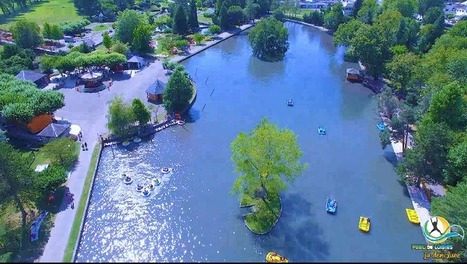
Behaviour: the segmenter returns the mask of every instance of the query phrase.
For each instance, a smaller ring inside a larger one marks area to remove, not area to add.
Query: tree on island
[[[179,112],[184,110],[189,104],[194,92],[193,85],[189,79],[186,73],[182,67],[176,67],[167,84],[163,97],[163,102],[165,109],[169,112]]]
[[[263,19],[250,31],[249,36],[249,41],[251,45],[253,50],[253,54],[260,59],[264,59],[270,61],[282,60],[289,47],[288,38],[288,32],[286,27],[279,21],[272,17],[266,18],[268,19]]]
[[[300,163],[302,153],[299,147],[296,136],[291,130],[285,129],[280,129],[265,118],[263,118],[260,124],[252,131],[248,134],[241,132],[234,140],[231,144],[232,158],[236,166],[236,171],[242,174],[237,178],[232,189],[233,193],[241,195],[242,206],[253,205],[258,209],[252,214],[248,215],[245,219],[247,225],[254,233],[265,233],[272,229],[280,215],[281,205],[279,196],[280,192],[286,190],[286,183],[293,183],[296,177],[309,165]]]

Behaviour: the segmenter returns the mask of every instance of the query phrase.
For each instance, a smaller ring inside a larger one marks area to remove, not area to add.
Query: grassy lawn
[[[267,208],[261,200],[257,201],[255,206],[257,211],[251,214],[245,216],[245,222],[248,227],[256,233],[264,233],[270,231],[275,223],[277,219],[277,215],[279,215],[281,210],[281,204],[279,196],[275,197],[268,198],[268,202],[274,214]]]
[[[50,159],[47,156],[42,150],[42,148],[35,152],[34,153],[35,157],[33,163],[32,161],[31,167],[33,170],[38,166],[36,165],[46,164],[50,163]],[[78,156],[81,149],[81,143],[77,141],[76,143],[75,141],[75,150]],[[28,151],[24,151],[26,152],[23,152],[23,156],[33,155],[32,152]]]
[[[313,12],[313,10],[303,9],[299,9],[297,13],[295,14],[297,18],[301,18],[302,19],[304,14],[308,14],[312,12]],[[295,15],[292,13],[287,13],[287,15],[291,16]]]
[[[213,18],[208,18],[204,17],[201,13],[201,15],[198,15],[198,22],[209,23],[209,24],[213,24],[212,19]]]
[[[82,221],[85,211],[88,197],[96,166],[98,160],[98,156],[101,146],[98,142],[95,147],[93,151],[90,164],[85,181],[82,194],[80,198],[72,228],[68,241],[66,248],[64,257],[63,262],[71,262],[73,256],[75,245],[78,241],[79,233]]]
[[[109,26],[105,25],[98,25],[94,27],[93,30],[94,31],[98,32],[100,31],[104,31],[108,30]]]
[[[53,24],[59,24],[63,22],[74,21],[82,19],[82,17],[77,14],[77,11],[73,4],[73,0],[46,0],[48,1],[43,1],[29,5],[27,9],[17,11],[15,14],[9,16],[3,15],[5,14],[0,15],[0,28],[8,30],[12,24],[16,21],[21,18],[25,18],[35,22],[39,24],[46,22]]]

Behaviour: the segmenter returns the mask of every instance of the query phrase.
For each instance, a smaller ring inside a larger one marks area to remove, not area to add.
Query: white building
[[[450,14],[455,16],[456,17],[460,17],[467,16],[467,0],[466,2],[460,3],[447,3],[445,4],[445,8],[444,10],[446,14]]]
[[[297,3],[301,9],[306,9],[313,10],[317,11],[325,9],[335,4],[336,3],[340,2],[343,4],[344,12],[345,15],[350,15],[354,12],[353,11],[355,0],[301,0]]]

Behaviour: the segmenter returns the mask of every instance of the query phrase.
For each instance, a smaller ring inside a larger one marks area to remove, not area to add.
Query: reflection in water
[[[284,74],[286,64],[284,61],[272,62],[268,62],[260,60],[252,55],[250,56],[248,67],[248,73],[259,80],[263,82],[270,82],[272,77],[279,78]]]
[[[95,183],[77,257],[77,261],[86,260],[104,262],[116,261],[120,262],[133,261],[137,262],[158,261],[181,261],[192,253],[193,244],[188,247],[187,242],[198,239],[190,234],[190,217],[186,216],[185,211],[192,209],[180,207],[180,203],[184,198],[189,200],[190,196],[180,197],[177,189],[187,187],[174,181],[174,177],[181,177],[183,162],[173,162],[169,164],[163,164],[159,163],[162,153],[172,152],[180,147],[180,143],[173,141],[169,144],[165,142],[154,143],[157,139],[152,142],[145,142],[130,145],[130,149],[119,147],[114,149],[115,158],[113,158],[111,148],[107,147],[103,151],[101,161]],[[143,197],[136,189],[137,184],[142,184],[146,186],[156,177],[162,183],[154,189],[149,197]],[[122,172],[134,179],[133,183],[129,185],[123,183]],[[163,166],[169,166],[172,170],[169,174],[164,174],[160,171]]]

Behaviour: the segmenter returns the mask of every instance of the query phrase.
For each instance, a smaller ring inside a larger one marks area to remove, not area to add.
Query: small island
[[[253,51],[254,56],[262,60],[269,61],[278,61],[283,59],[289,47],[288,36],[288,31],[281,21],[278,20],[273,17],[268,17],[270,18],[262,19],[249,33],[248,38]]]
[[[267,119],[263,118],[261,122],[250,134],[240,133],[231,144],[232,155],[232,159],[236,165],[236,171],[243,174],[237,178],[232,189],[233,193],[240,195],[241,197],[240,207],[249,207],[252,209],[251,213],[245,214],[245,224],[249,230],[256,234],[266,234],[276,225],[280,217],[282,210],[282,205],[280,197],[280,192],[285,191],[288,183],[293,183],[295,179],[308,164],[299,162],[302,155],[298,145],[296,136],[291,130],[285,129],[280,129],[275,125],[270,123]]]

